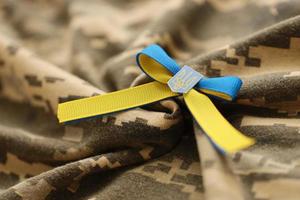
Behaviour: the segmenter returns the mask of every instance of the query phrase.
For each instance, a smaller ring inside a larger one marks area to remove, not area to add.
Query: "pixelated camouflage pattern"
[[[51,1],[41,0],[0,0],[0,199],[11,200],[90,199],[166,199],[179,200],[183,199],[232,200],[296,200],[300,199],[300,45],[300,8],[300,1],[296,0],[142,0],[55,0]],[[256,138],[257,143],[250,148],[232,155],[225,155],[216,150],[199,126],[193,120],[181,99],[170,99],[139,108],[95,118],[59,125],[56,115],[57,103],[101,94],[145,83],[150,81],[135,64],[135,54],[147,45],[153,43],[159,44],[181,64],[186,64],[208,76],[239,75],[244,83],[237,100],[231,103],[214,100],[215,104],[228,120],[244,134]]]

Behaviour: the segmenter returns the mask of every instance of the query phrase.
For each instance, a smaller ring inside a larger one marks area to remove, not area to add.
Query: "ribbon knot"
[[[60,122],[65,122],[85,118],[106,114],[140,106],[162,100],[168,98],[182,95],[187,106],[193,116],[198,123],[217,148],[225,152],[232,153],[248,147],[254,143],[253,139],[246,136],[241,133],[230,124],[219,112],[207,95],[230,101],[235,99],[241,87],[242,82],[238,77],[232,76],[209,78],[205,77],[188,66],[180,67],[175,60],[168,56],[166,52],[158,45],[150,45],[137,54],[136,59],[138,66],[150,77],[154,80],[153,82],[138,86],[106,94],[72,101],[59,104],[58,111],[58,117]]]

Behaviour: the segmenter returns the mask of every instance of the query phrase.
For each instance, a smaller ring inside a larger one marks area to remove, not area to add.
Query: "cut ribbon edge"
[[[218,147],[224,150],[229,153],[232,153],[241,150],[254,144],[255,140],[246,136],[241,133],[236,129],[224,118],[211,101],[207,96],[198,92],[194,88],[187,93],[183,95],[185,102],[191,113],[197,122],[204,131],[212,140]],[[201,105],[197,105],[198,102],[201,102]]]

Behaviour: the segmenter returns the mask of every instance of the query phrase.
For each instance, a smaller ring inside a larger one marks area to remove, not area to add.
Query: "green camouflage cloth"
[[[130,0],[0,0],[0,200],[24,200],[81,199],[92,200],[105,199],[194,200],[300,200],[300,15],[300,1],[294,0]],[[135,54],[151,43],[158,43],[174,58],[182,64],[186,64],[208,76],[236,75],[241,77],[244,83],[236,102],[230,103],[214,100],[215,104],[228,120],[244,134],[256,138],[257,143],[248,149],[232,155],[221,155],[212,145],[201,129],[195,124],[181,99],[173,99],[118,113],[65,125],[59,124],[56,115],[58,103],[113,91],[145,83],[150,81],[135,64]]]

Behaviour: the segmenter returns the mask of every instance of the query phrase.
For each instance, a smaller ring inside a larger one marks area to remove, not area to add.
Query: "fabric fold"
[[[38,199],[169,199],[175,200],[190,199],[299,199],[299,131],[300,47],[300,2],[295,0],[249,1],[230,0],[225,2],[220,0],[204,1],[188,0],[148,1],[95,1],[91,0],[31,1],[1,0],[0,8],[0,199]],[[180,64],[186,64],[208,77],[240,76],[244,84],[235,102],[229,103],[213,98],[213,102],[223,115],[234,127],[248,136],[256,139],[257,144],[248,149],[229,156],[217,154],[208,139],[193,124],[191,117],[181,99],[167,100],[114,114],[72,123],[63,126],[58,123],[56,113],[58,103],[97,95],[151,82],[136,65],[135,54],[153,42],[159,45]]]

